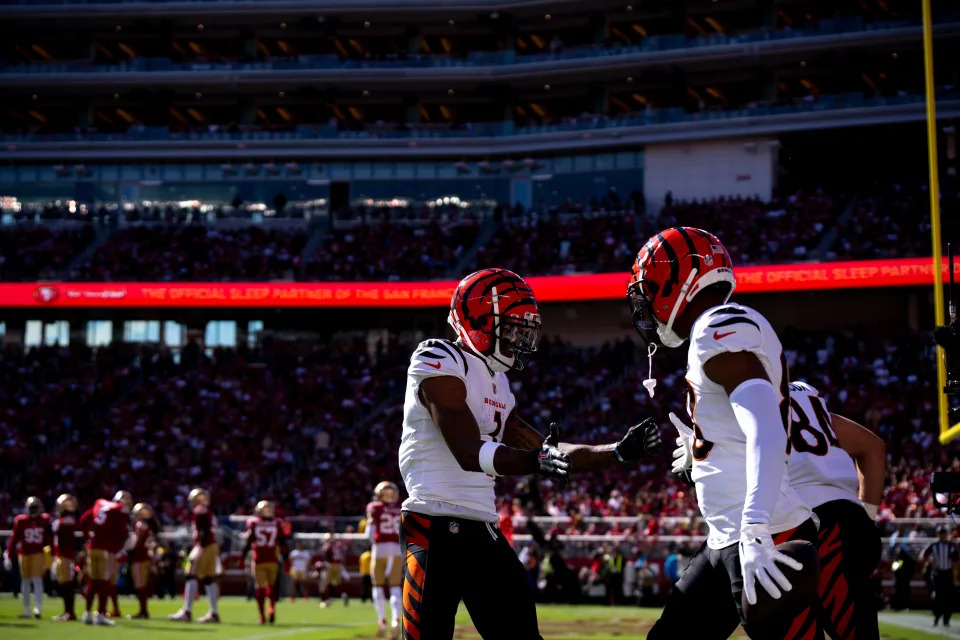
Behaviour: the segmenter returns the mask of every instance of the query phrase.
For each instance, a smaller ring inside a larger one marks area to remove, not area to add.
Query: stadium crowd
[[[403,279],[418,280],[430,280],[445,277],[457,264],[459,259],[476,241],[479,226],[473,221],[441,223],[435,220],[422,224],[379,222],[365,223],[345,229],[334,229],[329,232],[316,254],[309,260],[306,270],[306,278],[310,280],[333,281],[394,281]]]
[[[301,254],[308,237],[307,231],[300,229],[266,230],[256,226],[233,229],[191,224],[182,226],[135,226],[118,230],[86,260],[70,271],[69,279],[83,281],[235,281],[291,279],[300,269]]]
[[[675,201],[669,194],[658,217],[643,216],[642,197],[636,194],[624,201],[606,198],[592,202],[540,203],[528,210],[502,205],[485,214],[450,206],[358,207],[336,212],[334,225],[325,231],[297,223],[282,228],[237,224],[209,224],[197,208],[134,207],[122,215],[130,224],[117,229],[83,261],[75,258],[95,237],[89,225],[60,230],[28,221],[0,229],[0,280],[61,279],[80,281],[172,281],[307,280],[312,281],[425,280],[455,277],[466,259],[469,266],[497,264],[528,276],[617,271],[628,267],[640,243],[660,227],[681,224],[711,229],[729,247],[735,266],[812,260],[886,258],[928,255],[929,239],[924,190],[891,186],[876,194],[854,197],[818,189],[777,195],[767,203],[754,198],[717,198],[699,201]],[[953,231],[953,213],[960,211],[960,195],[947,191],[941,199],[946,231]],[[239,205],[214,211],[212,218],[251,216]],[[116,226],[116,209],[100,207],[98,217],[108,227]],[[283,210],[296,217],[314,214],[301,205],[289,204]],[[49,206],[41,216],[57,217]],[[306,251],[313,233],[321,234]]]
[[[0,497],[0,526],[7,523],[21,496],[34,492],[49,498],[68,489],[86,504],[109,487],[130,489],[139,500],[151,501],[166,524],[183,521],[185,488],[204,481],[221,513],[248,513],[257,496],[272,494],[285,514],[348,516],[360,512],[372,486],[385,477],[399,481],[396,462],[405,368],[412,347],[393,338],[370,349],[364,337],[326,345],[268,339],[258,347],[206,351],[192,341],[176,356],[164,347],[117,345],[99,349],[6,347],[1,364],[5,410],[0,421],[0,462],[9,490]],[[861,422],[889,442],[889,479],[880,515],[924,517],[938,515],[926,478],[931,470],[960,466],[951,448],[941,448],[929,426],[935,423],[935,405],[915,399],[932,396],[933,345],[921,333],[883,339],[857,328],[847,332],[824,334],[787,330],[782,333],[792,378],[806,380],[820,389],[830,410]],[[546,339],[526,370],[512,376],[521,414],[543,432],[551,421],[560,422],[565,441],[608,442],[649,414],[657,418],[670,438],[668,411],[683,412],[684,396],[670,391],[682,387],[682,356],[658,356],[658,394],[650,399],[641,383],[648,367],[628,338],[599,348],[577,348],[553,338]],[[639,516],[637,528],[656,532],[657,523],[649,514],[688,517],[698,513],[693,493],[670,475],[666,456],[627,470],[615,469],[576,477],[563,489],[528,479],[501,479],[500,493],[517,514],[570,516],[570,527],[581,532],[611,533],[582,523],[582,516]]]
[[[54,278],[68,266],[71,259],[89,245],[94,235],[93,230],[88,225],[77,228],[50,228],[40,225],[28,224],[0,230],[0,281],[12,282],[23,281],[31,281]]]

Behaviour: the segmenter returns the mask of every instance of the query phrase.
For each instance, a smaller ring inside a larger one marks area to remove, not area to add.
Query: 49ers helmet
[[[208,491],[202,488],[193,488],[188,495],[188,501],[192,508],[202,504],[209,505],[210,501],[210,495]]]
[[[133,507],[132,514],[137,521],[147,520],[153,517],[153,509],[148,503],[138,503]]]
[[[729,285],[726,300],[737,286],[729,254],[720,241],[711,233],[692,227],[675,227],[663,231],[650,238],[638,254],[633,267],[631,279],[627,289],[627,297],[635,328],[646,342],[652,342],[651,332],[655,330],[663,345],[672,348],[679,347],[684,341],[673,329],[675,320],[697,293],[714,284],[725,283]]]
[[[374,497],[378,500],[390,504],[395,504],[399,498],[399,491],[397,486],[395,483],[388,481],[382,481],[374,488]]]
[[[535,352],[541,320],[538,304],[531,289],[524,280],[514,273],[505,269],[491,268],[478,271],[464,278],[457,286],[452,299],[448,321],[464,344],[485,361],[488,367],[494,372],[505,372],[511,369],[522,370],[524,366],[522,356]]]
[[[78,507],[76,499],[71,494],[65,493],[57,497],[56,506],[56,511],[58,515],[62,515],[66,513],[75,513]]]
[[[129,513],[134,505],[132,494],[128,491],[120,490],[113,496],[113,501],[122,504],[124,507],[125,512]]]
[[[27,515],[34,516],[40,515],[43,511],[43,505],[40,499],[35,496],[29,496],[25,502],[25,508]]]
[[[255,515],[262,518],[273,518],[275,514],[275,508],[273,503],[268,500],[260,500],[255,507]]]

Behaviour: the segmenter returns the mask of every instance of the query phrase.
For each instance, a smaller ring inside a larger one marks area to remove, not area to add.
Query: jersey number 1
[[[491,435],[493,442],[498,442],[497,438],[502,435],[502,431],[503,425],[501,412],[499,410],[494,413],[494,421],[496,425],[496,429]]]

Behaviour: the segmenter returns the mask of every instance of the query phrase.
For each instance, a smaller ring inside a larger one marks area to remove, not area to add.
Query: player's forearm
[[[616,443],[601,445],[592,445],[561,443],[560,449],[571,456],[571,473],[587,472],[606,468],[620,464],[615,453]]]
[[[779,398],[772,385],[767,381],[750,380],[737,387],[730,395],[731,405],[740,427],[746,437],[746,492],[741,524],[769,524],[771,517],[780,494],[781,485],[786,464],[786,447],[787,439],[779,409]]]
[[[859,498],[864,504],[877,505],[881,503],[886,470],[885,453],[881,451],[877,453],[871,453],[867,455],[858,456],[855,461],[859,478]]]
[[[538,456],[538,451],[520,450],[502,445],[497,448],[493,460],[494,467],[498,475],[528,475],[536,473],[539,469]],[[479,469],[479,461],[477,464]]]

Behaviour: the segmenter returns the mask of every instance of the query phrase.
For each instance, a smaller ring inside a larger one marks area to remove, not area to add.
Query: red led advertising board
[[[456,281],[413,282],[294,283],[288,282],[180,283],[0,283],[0,307],[202,307],[438,307],[448,305]],[[932,259],[927,258],[750,266],[735,268],[738,293],[753,293],[858,288],[933,285]],[[628,274],[623,273],[532,277],[526,279],[541,302],[620,299],[624,297]],[[954,272],[960,276],[960,263]]]

